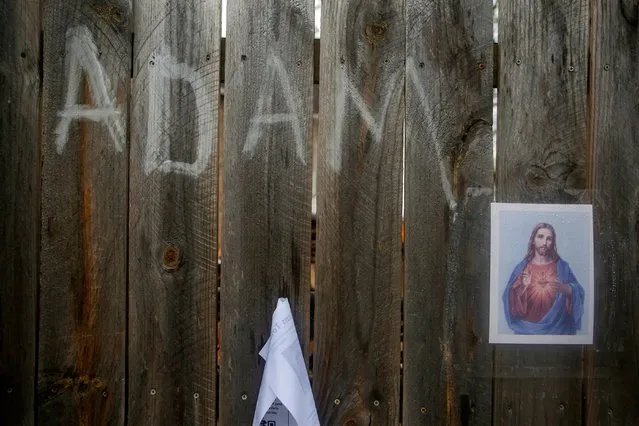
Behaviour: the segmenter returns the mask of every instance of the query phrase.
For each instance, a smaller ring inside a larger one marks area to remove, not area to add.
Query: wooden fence
[[[639,425],[639,142],[639,13],[637,0],[511,0],[500,3],[499,48],[493,49],[492,2],[469,0],[326,0],[323,4],[321,48],[314,50],[313,0],[229,1],[224,56],[220,38],[220,0],[4,0],[0,12],[0,425],[247,425],[252,420],[262,368],[258,353],[268,336],[270,316],[280,295],[290,298],[323,425]],[[593,203],[595,218],[596,300],[595,344],[591,346],[488,345],[490,202],[510,202]],[[496,163],[493,158],[492,107],[494,75],[499,93]],[[317,163],[317,215],[311,209],[312,164]],[[314,118],[314,85],[318,89],[318,117]]]

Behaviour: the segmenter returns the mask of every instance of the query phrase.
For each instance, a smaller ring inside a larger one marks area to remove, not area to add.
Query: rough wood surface
[[[595,218],[595,277],[596,291],[595,322],[595,345],[587,349],[584,375],[586,380],[586,416],[584,425],[639,425],[639,405],[635,402],[639,385],[639,342],[637,335],[639,328],[639,292],[637,288],[637,278],[639,271],[639,151],[639,29],[639,9],[636,1],[613,1],[599,0],[592,2],[592,47],[590,107],[591,132],[590,137],[592,199]]]
[[[318,212],[315,325],[315,348],[313,370],[314,386],[321,424],[337,425],[399,424],[400,355],[401,187],[404,98],[405,19],[403,1],[344,1],[330,0],[322,4],[321,78],[320,99],[320,140],[318,164]]]
[[[129,3],[125,1],[106,4],[62,0],[46,2],[43,11],[44,49],[43,100],[42,243],[40,289],[39,366],[37,412],[38,424],[75,424],[115,425],[124,423],[126,295],[127,157],[126,125],[129,95],[130,57]]]
[[[409,0],[407,4],[406,113],[405,255],[403,409],[403,425],[428,425],[491,424],[492,349],[488,344],[488,294],[490,251],[490,204],[493,192],[492,95],[492,7],[489,2],[459,1],[424,2]]]
[[[38,1],[21,0],[5,2],[0,8],[0,247],[0,333],[0,425],[34,425],[34,399],[36,348],[36,317],[39,239],[40,191],[40,143],[39,124],[40,86],[39,63],[41,50],[40,41],[40,14]]]
[[[531,2],[524,7],[518,2],[501,2],[499,13],[500,71],[499,89],[497,151],[497,201],[510,202],[572,203],[587,202],[586,157],[587,104],[586,97],[588,70],[589,6],[586,0],[560,0],[544,2]],[[494,422],[498,424],[519,425],[551,424],[558,425],[572,425],[580,423],[582,410],[582,348],[578,346],[545,347],[502,345],[495,348]]]
[[[228,3],[225,84],[224,198],[224,217],[222,227],[223,251],[221,289],[221,319],[220,424],[248,424],[252,421],[261,379],[263,363],[258,354],[270,334],[271,316],[277,304],[278,297],[288,297],[291,306],[303,352],[308,355],[310,278],[311,174],[310,132],[312,112],[313,22],[313,4],[312,0],[255,2],[249,0]]]
[[[139,0],[135,5],[133,79],[130,206],[129,332],[129,404],[128,423],[132,425],[164,424],[215,425],[216,419],[217,222],[217,135],[219,78],[220,1],[169,2],[153,0]]]

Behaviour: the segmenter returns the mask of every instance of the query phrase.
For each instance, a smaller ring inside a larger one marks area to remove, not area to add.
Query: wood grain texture
[[[220,424],[250,424],[253,418],[262,374],[263,360],[257,355],[270,335],[271,316],[279,297],[288,297],[303,351],[308,357],[309,321],[311,211],[311,143],[313,44],[314,26],[312,1],[264,1],[241,0],[228,3],[225,84],[224,199],[224,220],[222,226],[223,252],[221,288],[221,317]]]
[[[592,201],[594,206],[595,224],[595,282],[596,286],[595,327],[595,343],[586,353],[585,385],[587,407],[585,425],[639,425],[639,406],[635,403],[639,384],[639,368],[637,361],[639,354],[639,292],[636,287],[639,268],[639,169],[639,103],[639,9],[636,1],[624,1],[612,2],[600,0],[592,2],[592,48],[590,106],[591,132],[590,136]]]
[[[490,206],[493,190],[492,91],[492,7],[489,2],[461,1],[426,2],[409,0],[407,5],[406,157],[405,222],[406,235],[405,254],[403,414],[403,425],[428,425],[491,424],[492,349],[488,344],[488,295],[490,252]]]
[[[219,87],[220,0],[200,0],[187,2],[171,1],[141,0],[136,2],[133,77],[130,213],[130,283],[129,404],[128,423],[132,425],[159,425],[168,424],[215,425],[216,419],[217,222],[217,135]]]
[[[321,424],[343,425],[399,424],[400,357],[401,187],[404,108],[405,11],[403,1],[329,1],[322,3],[321,79],[320,96],[320,132],[318,168],[316,299],[315,320],[314,386]]]
[[[47,1],[43,10],[44,49],[43,104],[42,241],[40,289],[39,375],[38,380],[38,424],[57,425],[115,425],[124,423],[126,280],[127,168],[126,126],[129,95],[130,55],[129,3],[125,1],[108,3],[77,1]],[[121,123],[114,134],[114,126],[101,121],[110,107],[109,118]],[[93,109],[93,115],[83,115]]]
[[[568,203],[587,202],[586,154],[589,15],[588,1],[558,0],[523,3],[519,2],[500,2],[499,20],[500,66],[497,149],[497,201],[505,202]],[[582,413],[581,380],[582,347],[576,346],[543,347],[504,345],[495,348],[494,422],[498,424],[517,425],[551,424],[560,425],[573,425],[580,422]]]
[[[39,64],[41,51],[40,40],[40,14],[38,1],[21,0],[3,3],[0,7],[0,217],[0,263],[3,267],[0,271],[0,425],[34,425],[34,396],[36,353],[36,316],[39,242],[40,188],[40,83]]]

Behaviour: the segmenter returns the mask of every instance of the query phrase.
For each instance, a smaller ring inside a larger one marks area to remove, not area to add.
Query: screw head
[[[339,406],[341,404],[341,400],[338,398],[337,397],[334,401],[334,405],[337,406]]]
[[[521,59],[518,59],[515,61],[516,65],[521,65],[522,62]]]
[[[155,390],[154,388],[150,390],[150,394],[154,396],[155,395],[157,394],[156,388]]]
[[[374,406],[377,407],[380,405],[380,401],[378,400],[374,400],[373,403]]]
[[[248,395],[245,393],[241,395],[241,399],[244,401],[246,401],[248,399]]]
[[[426,407],[422,407],[421,406],[420,411],[422,414],[426,414],[427,412],[427,411]]]
[[[484,70],[486,66],[484,63],[479,63],[478,66],[479,70]]]
[[[194,399],[198,399],[199,397],[199,393],[194,393]]]
[[[572,65],[568,67],[569,72],[574,72],[575,70],[574,65],[573,67]]]
[[[611,68],[610,67],[609,64],[605,64],[604,66],[604,70],[607,71]]]

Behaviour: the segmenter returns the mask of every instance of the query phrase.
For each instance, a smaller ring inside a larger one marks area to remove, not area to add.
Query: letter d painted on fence
[[[165,49],[161,49],[153,55],[149,65],[149,94],[146,150],[144,171],[147,175],[157,169],[166,173],[175,172],[193,176],[197,176],[203,172],[210,163],[212,150],[214,125],[213,123],[212,98],[210,86],[206,84],[209,80],[185,63],[179,63],[177,59],[166,53]],[[196,116],[198,132],[196,154],[196,160],[192,163],[174,161],[169,158],[170,152],[169,138],[162,135],[162,122],[171,118],[170,92],[171,88],[166,79],[183,80],[189,84],[194,92],[197,112]]]

